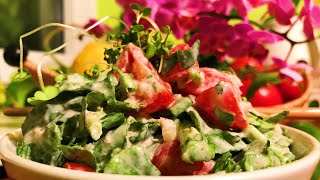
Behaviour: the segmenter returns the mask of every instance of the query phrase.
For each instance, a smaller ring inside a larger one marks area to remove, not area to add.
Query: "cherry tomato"
[[[67,162],[65,163],[64,163],[63,167],[68,169],[77,170],[90,172],[94,172],[96,171],[91,168],[85,165],[80,163],[71,162]]]
[[[214,165],[214,161],[203,162],[205,161],[198,161],[192,164],[184,162],[181,158],[181,152],[180,143],[177,141],[168,141],[170,142],[165,142],[165,143],[158,146],[152,159],[152,163],[160,170],[161,174],[165,176],[172,175],[191,175],[208,174],[212,169]]]
[[[284,78],[278,86],[281,91],[284,101],[289,101],[300,97],[305,90],[305,83],[304,81],[298,82],[293,80],[292,78],[287,77],[285,78]]]
[[[139,111],[144,114],[149,114],[160,110],[167,107],[174,101],[174,97],[171,91],[171,87],[169,83],[163,81],[160,77],[157,72],[152,65],[144,55],[144,54],[140,48],[131,43],[127,45],[115,65],[120,68],[123,72],[132,74],[136,82],[137,90],[133,92],[127,94],[129,101],[135,101],[144,106]]]
[[[238,58],[233,61],[230,65],[230,66],[234,71],[238,72],[241,70],[239,69],[247,68],[245,67],[250,66],[258,71],[263,69],[263,67],[261,63],[256,59],[252,57],[245,57],[241,58]]]
[[[252,99],[250,99],[252,106],[261,107],[269,106],[278,105],[283,103],[283,100],[282,95],[280,91],[277,87],[276,85],[266,85],[268,86],[263,86],[258,89],[255,93]]]

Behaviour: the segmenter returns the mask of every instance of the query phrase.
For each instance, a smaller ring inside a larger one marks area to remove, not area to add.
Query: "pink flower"
[[[271,15],[274,16],[278,23],[282,24],[283,25],[291,25],[291,20],[290,20],[294,15],[295,11],[295,7],[292,1],[293,0],[268,0],[268,10]]]
[[[193,35],[189,41],[188,44],[192,44],[198,39],[199,39],[201,43],[200,48],[200,53],[203,54],[215,54],[220,60],[225,55],[225,51],[227,47],[228,43],[234,39],[234,28],[230,25],[227,24],[227,20],[218,17],[212,16],[201,16],[198,21],[197,28],[198,32]]]
[[[313,27],[320,29],[320,7],[312,4],[310,0],[304,0],[304,5],[301,12],[300,17],[303,21],[303,30],[306,36],[310,39],[314,39],[314,36]]]
[[[312,67],[304,63],[299,63],[291,65],[289,65],[283,60],[277,57],[272,57],[273,63],[277,65],[278,66],[280,70],[279,71],[280,73],[287,76],[291,78],[295,81],[299,82],[303,80],[303,76],[295,70],[300,69],[310,71],[313,69]]]
[[[256,30],[249,24],[245,23],[242,23],[238,24],[234,27],[235,31],[235,39],[231,42],[226,51],[229,56],[236,58],[247,56],[253,57],[262,61],[265,59],[268,53],[268,50],[264,48],[263,44],[268,43],[274,43],[283,39],[283,38],[275,34],[262,30]]]

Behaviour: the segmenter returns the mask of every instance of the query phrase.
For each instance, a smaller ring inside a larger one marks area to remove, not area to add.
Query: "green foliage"
[[[5,105],[9,107],[23,107],[28,104],[27,103],[26,101],[27,97],[31,96],[38,88],[34,81],[30,75],[23,79],[13,79],[7,86],[5,90],[6,94],[6,100]]]

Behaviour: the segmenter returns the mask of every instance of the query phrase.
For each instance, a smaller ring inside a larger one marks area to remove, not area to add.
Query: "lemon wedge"
[[[72,66],[71,67],[71,71],[77,73],[82,74],[86,71],[89,71],[94,65],[98,65],[101,70],[108,68],[108,64],[104,59],[104,52],[106,48],[111,48],[113,44],[105,42],[94,41],[89,43],[88,43],[77,56],[73,62]]]

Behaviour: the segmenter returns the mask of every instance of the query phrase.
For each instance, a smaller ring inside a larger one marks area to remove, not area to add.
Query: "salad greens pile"
[[[109,64],[108,69],[101,69],[97,66],[93,66],[91,70],[82,74],[72,74],[58,75],[55,86],[49,86],[35,93],[34,97],[28,99],[29,103],[35,105],[33,109],[27,116],[22,126],[23,140],[17,143],[17,154],[21,157],[49,165],[73,169],[71,163],[76,163],[81,169],[104,173],[131,175],[190,175],[249,171],[281,165],[294,161],[297,157],[291,152],[290,147],[292,140],[287,137],[285,132],[278,123],[289,113],[285,111],[272,117],[263,117],[247,110],[247,102],[241,98],[236,76],[208,68],[199,68],[197,60],[200,42],[196,41],[192,47],[184,44],[172,48],[172,44],[167,40],[170,28],[164,28],[165,35],[153,29],[145,30],[143,26],[138,24],[140,19],[151,12],[136,5],[137,22],[131,26],[129,31],[118,36],[109,35],[108,40],[118,41],[115,46],[105,51],[105,59]],[[205,102],[203,110],[198,103],[199,97],[210,100]],[[204,110],[211,106],[212,98],[216,104],[205,116]]]
[[[22,126],[22,132],[25,139],[17,145],[17,155],[35,161],[61,167],[67,161],[82,163],[98,172],[135,175],[160,175],[161,173],[151,161],[158,145],[164,142],[164,129],[159,122],[162,117],[153,117],[153,114],[146,116],[141,116],[135,113],[140,108],[137,104],[118,100],[118,92],[132,89],[132,79],[129,74],[123,73],[118,80],[114,74],[116,67],[112,67],[108,70],[101,71],[95,76],[84,76],[77,74],[66,75],[63,79],[57,82],[56,86],[60,91],[58,96],[48,101],[39,102],[28,116]],[[177,126],[177,133],[180,141],[182,160],[188,163],[193,163],[197,161],[215,161],[214,168],[208,173],[223,172],[236,172],[256,170],[288,163],[296,159],[289,148],[292,141],[288,138],[277,123],[284,118],[287,112],[271,117],[265,118],[250,112],[249,121],[250,125],[241,132],[237,132],[216,128],[199,114],[190,98],[176,95],[177,103],[169,107],[165,118]]]

